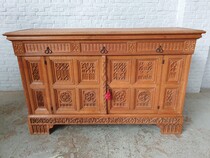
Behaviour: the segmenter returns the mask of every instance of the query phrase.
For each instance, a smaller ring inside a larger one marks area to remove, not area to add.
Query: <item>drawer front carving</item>
[[[30,55],[51,55],[49,54],[56,55],[118,55],[116,54],[123,55],[148,54],[191,54],[194,52],[195,44],[195,40],[146,40],[128,41],[122,40],[124,41],[100,41],[102,42],[96,41],[89,42],[83,41],[71,41],[43,42],[37,41],[39,42],[30,41],[32,42],[13,42],[13,47],[16,55],[25,55],[23,54]]]
[[[137,41],[136,45],[137,49],[136,53],[140,53],[140,52],[144,53],[148,53],[165,54],[182,54],[180,53],[192,54],[194,52],[195,44],[195,40],[189,40],[171,41],[170,40],[164,41],[159,40],[159,41],[150,40],[146,41],[147,40],[143,41]]]
[[[85,53],[89,54],[88,53],[97,55],[104,54],[108,54],[106,55],[113,54],[126,54],[127,52],[127,42],[81,42],[81,53]]]
[[[43,53],[48,54],[44,51],[46,51],[48,47],[49,49],[53,52],[49,54],[56,53],[63,53],[67,52],[66,53],[70,52],[70,43],[59,42],[51,43],[47,42],[49,43],[42,42],[44,43],[40,42],[41,43],[37,42],[39,43],[26,43],[24,44],[26,53]]]
[[[109,108],[108,112],[111,113],[156,113],[158,105],[158,95],[160,87],[159,87],[161,75],[162,56],[131,56],[121,57],[113,56],[108,58],[108,63],[107,67],[108,75],[107,83],[112,95],[112,99],[109,102]]]

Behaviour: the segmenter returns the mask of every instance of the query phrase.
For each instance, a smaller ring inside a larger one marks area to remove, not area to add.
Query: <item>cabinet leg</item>
[[[182,132],[183,124],[158,124],[158,126],[160,129],[162,134],[181,134]]]
[[[29,123],[28,126],[29,126],[30,134],[50,134],[50,130],[53,126],[54,125],[48,124],[33,124]]]

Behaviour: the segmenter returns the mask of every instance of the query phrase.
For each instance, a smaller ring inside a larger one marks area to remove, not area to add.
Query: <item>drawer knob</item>
[[[158,53],[163,53],[164,51],[161,45],[156,49],[157,54]]]
[[[108,52],[108,51],[104,45],[100,51],[101,54],[107,54]]]
[[[52,51],[48,46],[45,51],[45,54],[52,54]]]

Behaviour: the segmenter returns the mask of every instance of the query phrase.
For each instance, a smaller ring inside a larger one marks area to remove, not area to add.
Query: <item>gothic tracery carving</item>
[[[126,79],[127,67],[127,63],[113,63],[113,79],[116,80],[125,80]]]
[[[55,63],[55,66],[56,78],[58,81],[69,80],[70,78],[69,70],[70,68],[69,63]]]

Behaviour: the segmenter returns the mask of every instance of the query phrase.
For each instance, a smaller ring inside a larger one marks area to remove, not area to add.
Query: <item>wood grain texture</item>
[[[171,34],[169,35],[176,34],[201,34],[206,32],[202,30],[191,29],[187,28],[171,27],[166,27],[164,28],[78,28],[73,28],[51,29],[30,29],[20,30],[12,32],[8,32],[3,35],[8,36],[27,36],[31,35],[34,36],[53,35],[79,35],[83,34],[88,35],[101,35],[101,34],[105,35],[109,34],[113,35],[120,34],[132,34],[130,35],[142,34],[146,35],[153,34],[158,34],[156,35],[163,34]]]
[[[181,28],[144,28],[142,29],[32,29],[12,32],[4,34],[8,39],[12,41],[15,54],[17,56],[29,113],[28,118],[29,129],[31,134],[48,134],[54,125],[71,124],[155,124],[161,129],[161,133],[166,134],[181,134],[183,125],[183,111],[185,94],[191,58],[195,48],[196,39],[200,38],[205,31]],[[108,101],[105,97],[108,91],[110,96]]]

